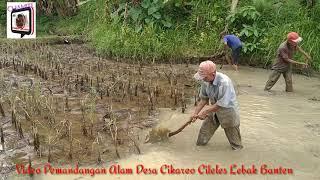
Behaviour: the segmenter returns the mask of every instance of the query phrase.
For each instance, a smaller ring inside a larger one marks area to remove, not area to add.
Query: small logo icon
[[[36,24],[36,3],[34,2],[7,2],[7,38],[17,39],[26,38],[24,39],[36,38],[36,34],[35,30]]]

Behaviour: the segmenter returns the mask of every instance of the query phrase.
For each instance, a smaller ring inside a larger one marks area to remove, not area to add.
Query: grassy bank
[[[5,37],[6,35],[5,31],[6,25],[6,4],[5,2],[1,2],[0,5],[0,37]]]
[[[254,0],[240,1],[236,14],[228,17],[229,3],[224,1],[214,2],[205,0],[195,1],[187,1],[181,4],[182,1],[168,2],[163,6],[159,6],[158,1],[150,1],[151,5],[146,4],[147,0],[143,0],[141,6],[127,4],[126,8],[121,3],[116,4],[112,1],[98,0],[93,0],[80,7],[80,11],[76,16],[64,18],[54,17],[38,17],[37,32],[38,36],[76,34],[87,35],[97,52],[107,56],[129,58],[135,60],[143,59],[156,61],[180,59],[184,57],[210,55],[218,53],[222,47],[218,34],[224,29],[225,24],[229,23],[229,32],[239,35],[245,44],[243,52],[242,63],[267,67],[271,64],[275,57],[276,50],[280,43],[285,40],[286,34],[291,31],[297,31],[304,39],[301,45],[313,58],[312,65],[313,69],[320,71],[320,40],[317,36],[320,32],[320,4],[318,3],[313,7],[309,7],[298,0],[287,1],[273,0]],[[299,54],[294,58],[300,61],[305,61]]]

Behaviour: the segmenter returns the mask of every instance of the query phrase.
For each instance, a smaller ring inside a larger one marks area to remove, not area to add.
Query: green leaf
[[[244,46],[244,49],[243,49],[245,53],[247,52],[247,48],[248,47]]]
[[[164,26],[168,28],[172,27],[172,23],[171,22],[162,20],[163,21],[161,21]]]
[[[125,3],[121,3],[120,5],[119,3],[119,8],[116,10],[119,11],[124,10],[126,5]]]
[[[247,16],[247,12],[246,11],[243,13],[243,17],[246,17]]]
[[[118,16],[123,17],[125,16],[125,11],[124,11]]]
[[[152,29],[154,25],[154,21],[152,21],[148,24],[151,26]]]
[[[153,12],[152,16],[157,19],[160,19],[161,18],[161,14],[158,12],[154,13]]]
[[[247,37],[249,37],[249,33],[247,29],[246,30],[245,28],[244,33]]]
[[[142,12],[142,10],[138,8],[131,8],[129,12],[129,14],[135,23],[137,21],[139,17]]]
[[[212,19],[212,21],[216,21],[217,20],[217,16],[213,16]]]
[[[146,18],[145,21],[148,25],[152,20],[151,18]]]
[[[254,33],[254,34],[257,38],[259,36],[258,32],[255,28]]]
[[[148,15],[150,15],[158,11],[158,7],[154,6],[153,6],[149,8],[148,9]]]
[[[236,18],[233,16],[231,19],[231,23],[233,23],[234,22]]]
[[[135,32],[140,32],[142,29],[142,25],[141,24],[137,24],[135,27]]]
[[[143,0],[141,4],[142,7],[146,9],[148,9],[151,5],[151,4],[150,0]]]
[[[190,6],[197,5],[197,2],[192,1],[188,2],[189,1],[185,2],[184,3],[184,4]],[[220,6],[215,4],[214,7],[220,7]]]
[[[239,36],[243,36],[244,32],[243,30],[242,30],[239,35]]]
[[[112,15],[110,15],[112,19],[117,17],[118,15],[117,11],[114,12],[110,14]]]
[[[256,14],[254,12],[251,16],[251,18],[255,20],[256,18]]]
[[[226,21],[230,21],[228,22],[233,23],[235,21],[235,17],[233,13],[232,15],[228,15],[226,19],[228,20]]]
[[[119,14],[115,14],[113,13],[112,12],[111,17],[115,23],[118,23],[120,19],[121,18],[117,15]]]

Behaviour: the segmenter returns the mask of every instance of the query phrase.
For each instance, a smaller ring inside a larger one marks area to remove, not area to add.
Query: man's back
[[[228,35],[225,35],[223,39],[232,50],[233,48],[233,50],[238,48],[241,47],[242,47],[242,43],[240,39],[236,36],[232,34]]]
[[[291,59],[293,56],[295,50],[289,47],[287,43],[287,41],[284,42],[279,45],[277,52],[277,57],[276,61],[272,67],[273,70],[277,70],[281,72],[284,71],[286,71],[289,67],[289,62],[286,61],[286,59]]]

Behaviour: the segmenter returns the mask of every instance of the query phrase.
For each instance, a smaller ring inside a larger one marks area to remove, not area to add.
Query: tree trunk
[[[230,14],[231,14],[235,13],[237,5],[239,1],[240,0],[232,0],[231,3]],[[227,33],[228,31],[228,23],[226,23],[225,26],[224,30],[220,33],[222,34],[223,33]]]
[[[238,3],[238,0],[232,0],[232,2],[230,12],[233,13],[235,12],[236,7]]]
[[[308,6],[312,8],[313,7],[315,6],[316,2],[316,0],[308,0]]]

